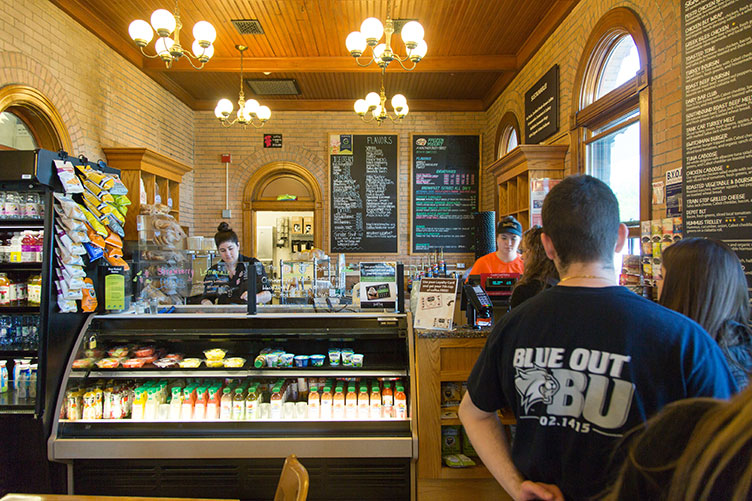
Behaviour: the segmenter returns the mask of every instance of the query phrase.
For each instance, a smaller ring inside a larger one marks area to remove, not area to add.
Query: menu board
[[[752,38],[750,34],[752,23],[752,6],[748,0],[682,0],[684,74],[683,103],[684,193],[684,226],[686,236],[702,236],[723,239],[736,251],[745,267],[749,283],[752,287],[752,215],[750,208],[752,197],[752,69]]]
[[[478,211],[480,164],[480,137],[476,135],[412,135],[412,253],[430,252],[443,248],[445,252],[473,252],[475,244],[474,213]]]
[[[398,249],[398,212],[397,208],[398,136],[381,134],[365,135],[329,135],[330,177],[330,253],[396,253]]]
[[[559,66],[555,65],[529,89],[525,92],[525,144],[537,144],[546,139],[557,132],[559,127],[558,119],[559,103]]]

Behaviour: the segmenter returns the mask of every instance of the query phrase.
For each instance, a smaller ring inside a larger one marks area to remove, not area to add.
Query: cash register
[[[490,327],[492,323],[496,323],[508,310],[512,291],[521,274],[515,273],[489,273],[491,274],[470,275],[467,282],[463,288],[463,300],[461,304],[465,305],[469,324],[475,328]]]

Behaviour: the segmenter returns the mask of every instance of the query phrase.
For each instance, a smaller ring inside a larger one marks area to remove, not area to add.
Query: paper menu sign
[[[451,330],[455,307],[457,284],[457,278],[423,278],[420,282],[417,305],[414,318],[414,328],[442,330]]]
[[[396,271],[397,262],[360,262],[360,304],[362,308],[395,308],[397,296]]]

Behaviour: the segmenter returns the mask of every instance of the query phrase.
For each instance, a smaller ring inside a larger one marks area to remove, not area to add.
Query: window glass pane
[[[37,144],[31,132],[24,122],[18,118],[15,114],[8,112],[2,112],[0,115],[0,145],[19,150],[31,150],[37,148]]]
[[[509,138],[507,143],[506,152],[508,152],[518,146],[518,139],[516,131],[514,128],[511,128],[509,135]]]
[[[598,99],[626,82],[635,76],[640,67],[639,55],[634,41],[630,35],[625,35],[618,41],[609,54],[598,81],[597,89],[595,99]]]
[[[591,137],[598,135],[603,132],[627,121],[635,117],[639,116],[639,108],[636,109],[618,117],[602,126],[595,128],[591,129]]]
[[[600,179],[610,186],[619,200],[621,221],[626,223],[639,221],[639,196],[640,164],[639,121],[618,130],[589,144],[586,153],[588,173]]]

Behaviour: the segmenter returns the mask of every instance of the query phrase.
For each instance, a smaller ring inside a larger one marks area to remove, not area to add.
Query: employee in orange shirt
[[[497,224],[496,235],[497,250],[481,257],[474,263],[469,275],[479,275],[483,273],[517,273],[522,274],[524,269],[522,258],[518,253],[518,248],[521,242],[522,230],[521,224],[513,216],[506,216]]]

